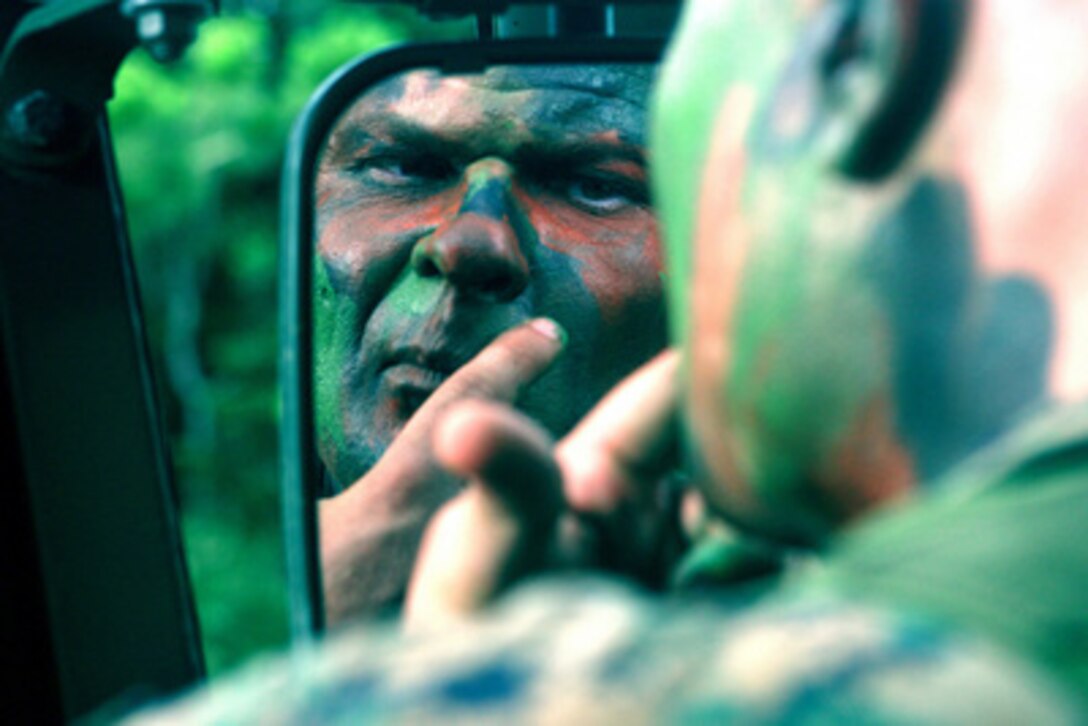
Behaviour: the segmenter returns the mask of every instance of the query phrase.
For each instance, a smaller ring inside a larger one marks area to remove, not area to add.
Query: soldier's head
[[[688,353],[688,422],[707,473],[706,493],[713,504],[742,524],[791,540],[816,541],[841,523],[946,471],[1042,403],[1079,400],[1088,389],[1088,3],[1082,0],[794,0],[694,0],[687,8],[654,105],[654,183],[667,244],[673,329]]]
[[[536,316],[552,316],[570,333],[565,353],[522,401],[523,408],[558,435],[575,422],[609,387],[665,344],[665,321],[657,225],[650,207],[644,148],[644,121],[653,67],[642,65],[495,67],[479,74],[449,75],[423,70],[399,74],[364,94],[339,120],[321,157],[315,198],[317,251],[316,390],[321,457],[340,486],[348,486],[378,459],[409,417],[435,388],[500,332]]]

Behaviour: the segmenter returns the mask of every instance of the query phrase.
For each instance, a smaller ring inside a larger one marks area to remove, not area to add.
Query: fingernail
[[[547,337],[560,342],[560,344],[566,345],[568,337],[567,333],[564,328],[555,321],[549,318],[538,318],[530,321],[530,326],[539,333]]]

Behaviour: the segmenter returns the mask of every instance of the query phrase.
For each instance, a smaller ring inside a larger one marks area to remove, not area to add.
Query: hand
[[[453,621],[484,606],[513,581],[543,569],[574,566],[606,567],[649,581],[660,580],[672,557],[679,553],[680,527],[675,502],[662,501],[660,487],[676,464],[677,354],[663,353],[620,384],[556,448],[542,428],[511,408],[480,402],[465,403],[451,409],[435,431],[434,453],[448,470],[471,481],[467,488],[443,507],[428,526],[404,607],[407,627],[431,627]]]
[[[435,423],[451,404],[469,399],[511,402],[546,370],[562,349],[563,332],[550,320],[538,319],[502,334],[440,386],[412,417],[376,465],[342,493],[319,502],[318,513],[326,618],[330,625],[353,616],[381,614],[395,609],[402,601],[425,524],[438,508],[461,490],[462,482],[439,467],[431,450]]]

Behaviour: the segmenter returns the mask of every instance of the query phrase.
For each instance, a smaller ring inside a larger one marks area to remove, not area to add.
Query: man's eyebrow
[[[646,165],[646,152],[642,145],[618,138],[605,138],[606,131],[574,136],[555,133],[542,133],[513,142],[513,149],[503,149],[501,141],[473,128],[450,130],[425,126],[411,119],[394,115],[368,114],[353,118],[341,128],[335,129],[331,147],[339,154],[350,153],[369,146],[407,148],[421,154],[432,154],[455,160],[467,161],[470,157],[492,154],[509,157],[514,164],[576,166],[610,160],[626,161],[642,166]]]
[[[439,153],[455,145],[451,140],[443,137],[441,133],[410,120],[391,114],[369,113],[355,117],[349,117],[335,127],[331,135],[330,146],[340,152],[349,152],[374,144],[418,147],[424,150]]]

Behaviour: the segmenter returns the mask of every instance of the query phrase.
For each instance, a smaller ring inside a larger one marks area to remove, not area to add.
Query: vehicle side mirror
[[[350,526],[352,533],[376,526],[384,543],[359,556],[370,575],[347,574],[370,593],[363,615],[396,611],[425,518],[457,488],[449,482],[363,482],[424,399],[500,332],[539,315],[556,319],[570,334],[565,354],[517,404],[560,436],[613,384],[665,345],[665,322],[656,221],[650,207],[644,146],[645,107],[663,39],[589,37],[560,42],[544,39],[415,46],[382,53],[350,63],[322,86],[296,125],[285,170],[281,287],[282,474],[294,632],[301,639],[323,630],[326,618],[325,594],[346,576],[320,569],[318,500],[353,489],[369,491],[355,506],[372,516],[386,511],[386,521]],[[419,467],[426,468],[427,450],[420,450]],[[333,619],[347,616],[329,604]]]

